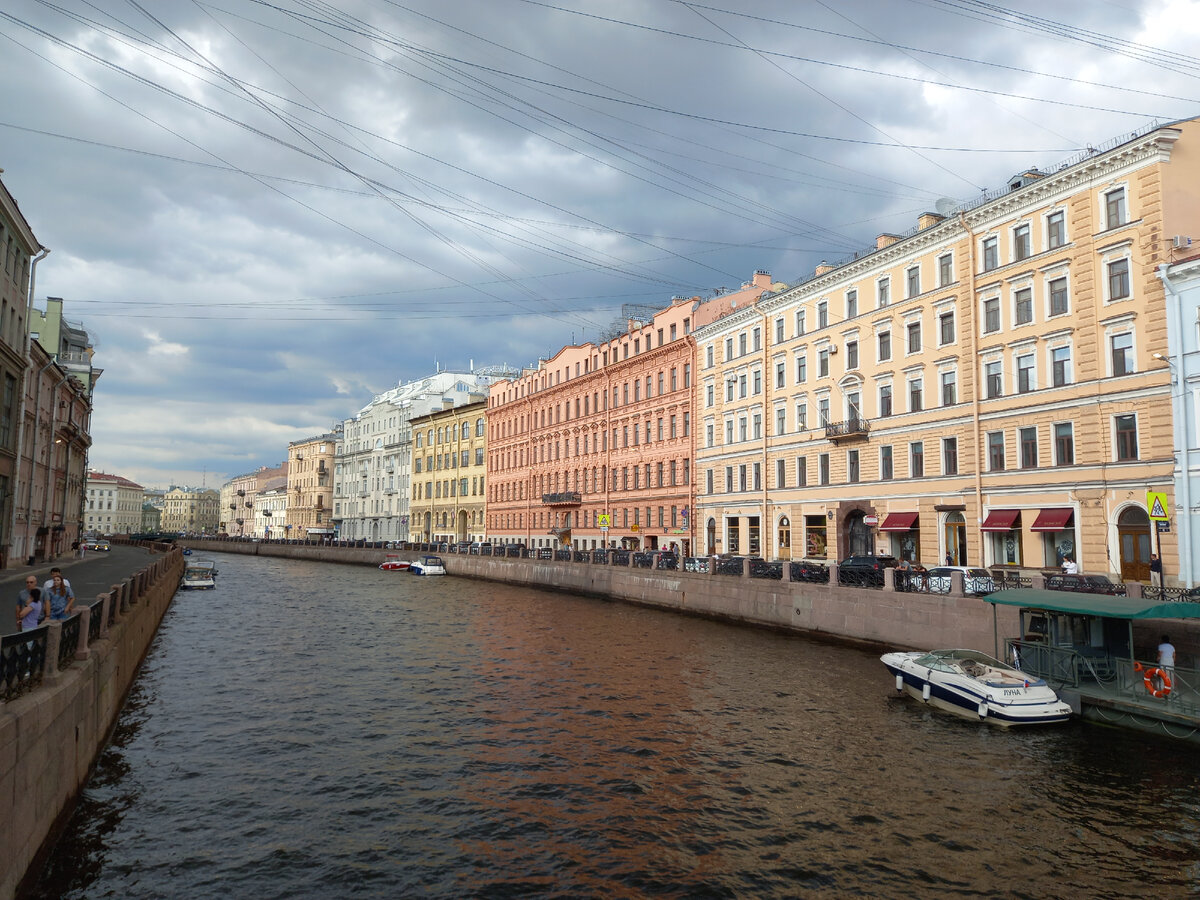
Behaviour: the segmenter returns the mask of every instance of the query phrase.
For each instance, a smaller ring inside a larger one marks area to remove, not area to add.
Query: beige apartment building
[[[487,403],[483,400],[455,407],[452,400],[445,400],[445,409],[410,419],[413,439],[410,508],[410,533],[419,541],[482,541],[485,536],[485,497],[487,468],[486,459],[487,441],[485,416]]]
[[[289,443],[287,466],[287,502],[284,529],[287,538],[301,539],[330,537],[335,533],[331,518],[333,506],[333,477],[336,437],[332,432],[299,441]]]
[[[694,329],[754,304],[765,291],[782,288],[761,271],[739,290],[707,300],[679,297],[664,309],[628,321],[626,331],[602,343],[567,347],[516,378],[492,386],[488,402],[488,465],[487,534],[494,543],[522,542],[531,547],[670,549],[690,552],[692,502]]]
[[[836,560],[861,552],[889,553],[923,562],[1043,568],[1073,556],[1083,570],[1146,580],[1153,543],[1146,492],[1162,492],[1174,503],[1171,395],[1164,291],[1155,267],[1182,257],[1175,236],[1200,235],[1200,122],[1193,120],[1153,129],[1074,159],[1051,172],[1025,171],[999,190],[963,207],[923,215],[909,234],[879,236],[875,250],[836,265],[821,265],[809,280],[720,319],[696,332],[698,399],[696,537],[703,551]],[[1160,534],[1167,572],[1177,571],[1174,534]]]
[[[188,534],[195,533],[216,533],[219,522],[219,491],[208,489],[193,489],[172,487],[164,496],[161,524],[163,532]]]
[[[125,535],[141,531],[142,509],[145,498],[143,487],[124,477],[90,470],[86,477],[86,491],[83,526],[85,533],[104,535]]]

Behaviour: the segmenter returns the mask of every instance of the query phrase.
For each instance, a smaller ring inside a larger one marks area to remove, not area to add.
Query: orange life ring
[[[1165,698],[1172,692],[1172,683],[1169,674],[1161,668],[1154,667],[1145,669],[1144,683],[1148,692],[1156,698]],[[1155,683],[1156,678],[1158,679],[1158,687]]]

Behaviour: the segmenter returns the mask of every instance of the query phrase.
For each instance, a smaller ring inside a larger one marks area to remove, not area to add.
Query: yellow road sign
[[[602,514],[598,516],[598,522],[600,527],[610,527],[611,523],[611,518],[609,514]]]
[[[1170,519],[1167,493],[1161,492],[1147,492],[1147,506],[1149,518],[1153,520],[1168,520]]]

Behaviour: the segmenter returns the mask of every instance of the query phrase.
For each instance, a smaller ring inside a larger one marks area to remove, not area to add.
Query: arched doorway
[[[1120,571],[1122,580],[1149,582],[1150,578],[1149,566],[1151,550],[1151,529],[1150,520],[1146,510],[1138,506],[1131,506],[1122,511],[1118,519],[1118,537],[1120,549]]]
[[[842,558],[853,555],[870,554],[874,552],[872,533],[872,528],[864,522],[865,511],[855,509],[848,514],[845,521],[846,550]]]
[[[426,543],[430,540],[432,527],[432,514],[429,510],[424,513],[424,530],[423,539]]]
[[[782,560],[791,560],[791,536],[790,521],[787,516],[783,516],[779,521],[777,546],[778,550],[778,557]]]
[[[944,526],[944,543],[946,550],[946,555],[949,559],[949,564],[963,566],[969,565],[967,553],[967,539],[965,519],[962,513],[952,512],[946,515]]]
[[[466,510],[460,510],[458,514],[457,541],[464,541],[468,539],[468,514]]]
[[[706,531],[706,535],[707,555],[716,555],[716,522],[714,518],[710,518],[707,522]]]

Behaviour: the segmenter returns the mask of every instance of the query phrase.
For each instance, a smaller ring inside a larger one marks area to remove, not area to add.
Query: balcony
[[[243,489],[237,489],[236,494],[240,497],[244,497],[245,495],[245,490]]]
[[[542,494],[542,501],[543,505],[560,507],[569,506],[579,506],[582,502],[581,494],[577,492],[561,492],[563,493]]]
[[[838,423],[826,423],[825,428],[825,437],[836,444],[843,442],[868,439],[869,435],[869,421],[863,418],[857,417]]]

